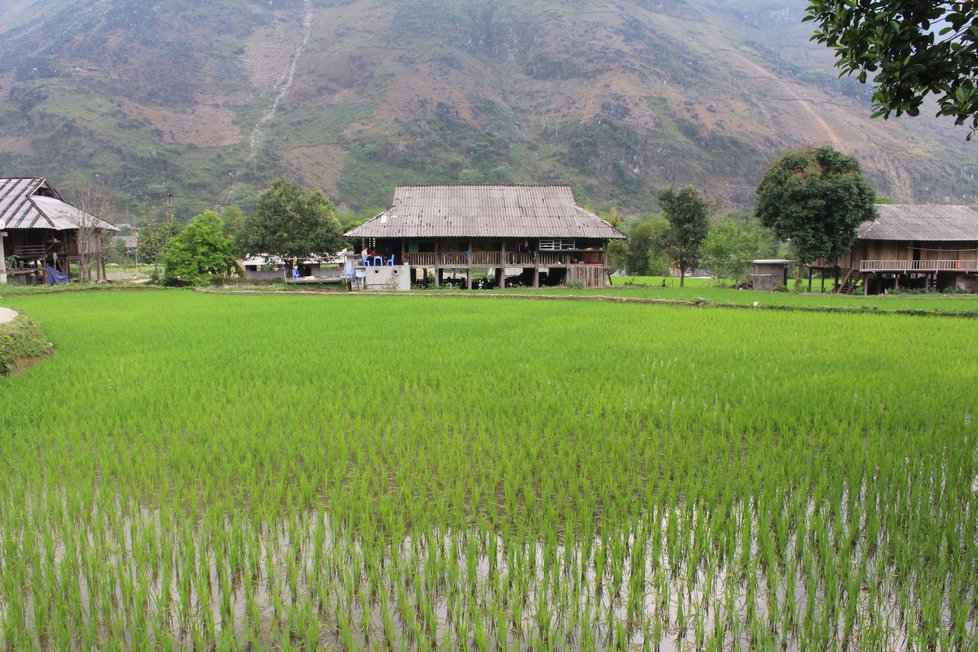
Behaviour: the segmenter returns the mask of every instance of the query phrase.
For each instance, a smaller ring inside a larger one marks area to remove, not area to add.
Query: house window
[[[571,251],[575,250],[575,241],[572,239],[541,239],[539,245],[539,251]]]

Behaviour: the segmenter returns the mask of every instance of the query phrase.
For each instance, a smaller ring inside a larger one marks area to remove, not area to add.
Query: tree
[[[668,245],[669,223],[660,216],[650,215],[633,224],[628,233],[628,239],[625,243],[627,247],[625,254],[625,268],[628,273],[641,276],[668,274],[668,259],[666,251]]]
[[[790,240],[801,263],[808,264],[819,258],[835,261],[850,248],[856,237],[856,230],[862,222],[874,219],[877,215],[874,192],[862,175],[860,165],[856,158],[840,153],[828,146],[787,153],[767,170],[757,190],[758,200],[756,215],[764,226],[772,229],[781,240]]]
[[[707,235],[709,228],[709,216],[715,209],[715,204],[699,194],[698,190],[692,186],[688,186],[677,192],[672,189],[661,191],[658,196],[664,214],[670,225],[668,253],[673,264],[680,272],[680,287],[684,287],[686,273],[696,268],[699,263],[701,245]]]
[[[140,229],[137,244],[137,257],[140,261],[154,264],[154,280],[158,280],[159,274],[159,267],[163,261],[164,252],[171,239],[181,230],[172,214],[167,214],[163,220],[144,227]]]
[[[240,235],[244,228],[245,219],[243,213],[239,207],[231,204],[224,212],[223,217],[224,227],[223,231],[225,236],[233,243],[237,245]],[[244,254],[243,250],[236,253]]]
[[[617,270],[625,268],[628,251],[628,245],[627,241],[621,240],[609,240],[607,250],[610,269]],[[624,231],[623,223],[621,214],[617,206],[614,206],[606,211],[598,213],[599,217],[620,231]]]
[[[186,284],[197,285],[206,285],[212,277],[224,278],[230,276],[237,267],[233,243],[223,235],[223,222],[219,214],[213,211],[206,211],[196,217],[178,234],[169,241],[164,254],[164,283],[168,285]]]
[[[712,226],[701,248],[701,261],[704,266],[711,270],[718,281],[725,279],[738,281],[743,279],[752,261],[756,258],[775,255],[777,248],[777,244],[771,231],[755,221],[730,216]]]
[[[254,254],[266,254],[290,258],[298,258],[316,254],[334,253],[345,245],[333,205],[318,190],[310,191],[302,188],[288,179],[279,178],[261,195],[255,214],[246,219],[238,240],[241,250]]]
[[[873,97],[874,117],[905,114],[917,116],[925,96],[935,94],[939,106],[938,115],[951,116],[959,126],[970,120],[969,140],[978,128],[978,90],[974,81],[978,75],[978,22],[978,4],[957,0],[811,0],[805,21],[814,21],[818,26],[812,38],[833,49],[843,75],[855,74],[860,82],[865,83],[870,73],[875,86]]]
[[[105,246],[103,239],[108,237],[107,233],[103,232],[100,217],[104,218],[113,212],[113,202],[107,190],[99,181],[88,178],[76,172],[70,179],[68,189],[74,210],[71,219],[77,226],[77,253],[79,265],[79,282],[91,281],[92,275],[92,268],[94,264],[96,280],[102,276],[99,266],[103,261]]]

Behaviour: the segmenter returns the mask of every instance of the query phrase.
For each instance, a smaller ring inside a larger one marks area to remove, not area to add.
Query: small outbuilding
[[[787,287],[789,267],[796,261],[782,259],[759,259],[752,261],[752,271],[748,276],[753,290],[772,291],[779,287]]]

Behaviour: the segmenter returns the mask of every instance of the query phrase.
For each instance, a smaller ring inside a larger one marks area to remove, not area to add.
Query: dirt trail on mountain
[[[830,124],[826,121],[815,107],[812,101],[799,96],[793,89],[791,85],[746,57],[728,50],[729,55],[734,55],[743,64],[762,78],[777,82],[783,91],[790,96],[790,100],[798,103],[811,119],[815,126],[821,130],[836,149],[842,149],[844,141]]]

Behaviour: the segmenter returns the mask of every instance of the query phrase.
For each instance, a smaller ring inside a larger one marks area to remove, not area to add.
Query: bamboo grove
[[[210,296],[180,292],[20,296],[8,303],[34,317],[57,347],[57,354],[26,374],[0,379],[0,646],[10,649],[229,649],[278,647],[284,649],[974,649],[978,644],[978,422],[978,344],[972,319],[778,312],[645,305],[376,297]]]

